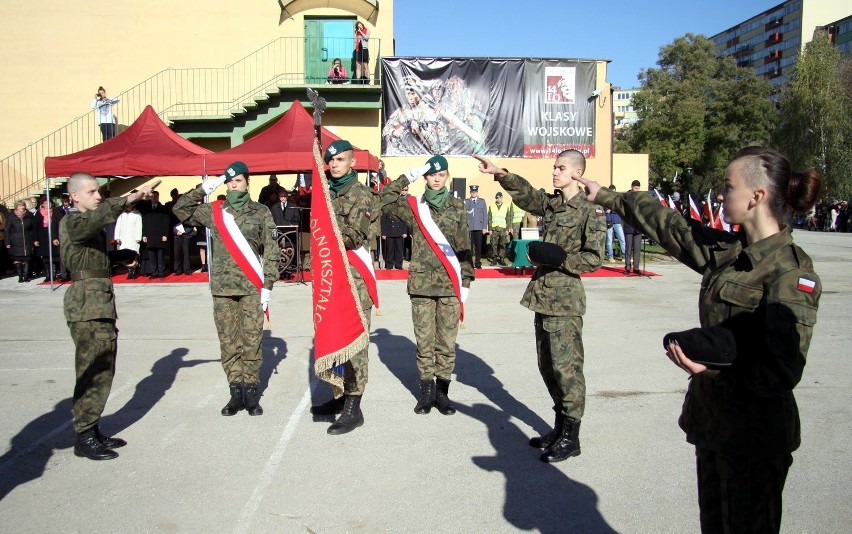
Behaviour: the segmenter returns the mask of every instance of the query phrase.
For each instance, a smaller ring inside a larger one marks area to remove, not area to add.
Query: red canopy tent
[[[159,117],[150,104],[133,123],[117,136],[85,150],[63,156],[45,158],[45,173],[47,177],[69,176],[76,172],[85,172],[95,176],[200,176],[205,174],[205,157],[213,153],[183,138],[171,130]]]
[[[298,100],[294,100],[290,109],[268,129],[235,147],[207,156],[208,174],[220,174],[232,162],[238,160],[245,162],[252,173],[297,172],[313,169],[313,144],[315,140],[313,117]],[[354,151],[356,162],[355,169],[361,171],[378,170],[378,158],[367,151],[356,147]],[[321,136],[323,149],[340,138],[322,127]]]

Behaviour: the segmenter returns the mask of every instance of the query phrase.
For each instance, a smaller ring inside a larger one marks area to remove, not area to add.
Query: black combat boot
[[[18,278],[18,283],[23,283],[25,280],[25,273],[26,265],[24,264],[19,263],[15,263],[16,272],[17,272],[19,279]]]
[[[344,397],[342,396],[336,399],[332,399],[322,404],[313,406],[310,409],[310,413],[316,415],[336,415],[342,412],[344,404]]]
[[[250,416],[263,415],[263,410],[259,403],[258,384],[249,384],[245,386],[244,396],[245,408]]]
[[[361,395],[345,395],[344,407],[338,419],[327,429],[327,433],[333,435],[345,434],[352,431],[364,423],[364,418],[360,409]]]
[[[435,397],[434,406],[444,415],[451,415],[456,413],[456,409],[452,405],[448,396],[448,389],[450,384],[450,380],[436,378],[436,385],[437,387]]]
[[[94,428],[95,434],[99,442],[103,444],[106,448],[113,449],[123,447],[128,444],[125,440],[115,437],[109,437],[102,434],[99,429],[98,424]]]
[[[128,274],[127,278],[128,280],[132,280],[137,278],[137,269],[135,268],[129,268],[128,270]]]
[[[420,385],[421,395],[413,411],[418,414],[426,414],[430,413],[432,406],[435,401],[435,385],[434,380],[421,380]]]
[[[557,440],[540,457],[541,461],[549,463],[559,462],[571,457],[580,455],[581,451],[580,447],[579,436],[580,421],[566,416],[563,422],[560,434]]]
[[[110,460],[118,457],[118,453],[109,448],[98,440],[96,430],[93,428],[82,433],[77,434],[74,446],[74,455],[81,457],[85,457],[94,460]]]
[[[242,383],[234,382],[229,385],[231,397],[228,403],[222,408],[221,413],[224,416],[232,416],[245,407],[244,394],[244,389]]]
[[[562,412],[557,412],[554,427],[552,430],[540,436],[531,438],[528,443],[532,447],[542,449],[546,449],[552,446],[557,439],[559,437],[565,416],[560,413]]]

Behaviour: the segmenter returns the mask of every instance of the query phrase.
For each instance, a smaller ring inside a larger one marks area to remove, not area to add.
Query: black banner
[[[383,104],[382,154],[386,156],[443,155],[467,155],[473,153],[502,157],[552,158],[560,151],[571,148],[581,150],[588,158],[595,155],[594,121],[596,100],[591,93],[595,90],[596,62],[511,59],[417,59],[386,58],[382,60]]]

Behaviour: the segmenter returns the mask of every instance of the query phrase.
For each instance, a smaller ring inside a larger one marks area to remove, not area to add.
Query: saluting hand
[[[471,154],[472,157],[479,161],[479,165],[478,168],[481,173],[490,174],[500,177],[507,175],[506,171],[501,168],[497,167],[494,163],[484,157],[475,154]]]
[[[584,186],[587,200],[594,202],[598,192],[602,186],[597,182],[586,178],[581,176],[572,176],[573,179],[579,182]]]
[[[152,198],[152,193],[156,187],[160,185],[161,180],[156,180],[156,181],[140,189],[136,192],[128,195],[127,200],[128,203],[134,203],[140,200],[147,200]]]

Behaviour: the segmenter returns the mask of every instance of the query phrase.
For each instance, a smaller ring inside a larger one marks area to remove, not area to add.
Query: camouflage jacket
[[[126,204],[126,198],[105,199],[95,210],[84,212],[74,211],[63,217],[59,224],[60,253],[67,270],[72,273],[91,270],[109,271],[110,263],[106,250],[106,235],[103,227],[114,222],[123,211]],[[66,321],[75,322],[117,318],[112,282],[109,277],[80,280],[73,282],[66,292],[64,298],[64,309]]]
[[[372,241],[376,238],[380,216],[380,201],[377,193],[356,179],[345,186],[336,194],[330,190],[332,208],[335,214],[345,250],[355,250],[363,246],[370,252]],[[349,269],[353,278],[362,308],[369,308],[372,302],[361,274],[351,265]]]
[[[455,296],[450,277],[440,260],[428,243],[414,216],[413,212],[406,199],[399,196],[400,191],[410,183],[404,175],[382,189],[383,211],[399,218],[412,229],[412,248],[407,290],[410,295],[425,296]],[[468,287],[475,277],[471,249],[471,242],[467,214],[463,201],[451,196],[442,208],[429,206],[434,221],[444,235],[455,252],[461,267],[463,287]],[[425,201],[420,197],[421,203]]]
[[[235,261],[225,246],[221,236],[215,226],[212,213],[213,204],[200,204],[206,195],[200,186],[179,197],[173,209],[175,215],[183,222],[191,225],[207,227],[211,241],[210,275],[211,279],[211,294],[218,296],[238,296],[254,294],[258,291]],[[233,210],[226,200],[222,207],[233,215],[238,227],[253,251],[261,260],[263,271],[263,287],[271,290],[275,281],[279,278],[278,265],[280,250],[276,240],[276,227],[269,209],[264,205],[249,200],[239,211]]]
[[[628,223],[647,235],[683,263],[703,276],[699,298],[699,316],[702,327],[720,326],[732,329],[737,343],[737,358],[729,368],[694,375],[690,382],[680,421],[689,442],[701,447],[719,451],[757,452],[770,454],[791,452],[800,445],[800,426],[798,411],[792,391],[801,378],[815,322],[822,287],[808,255],[793,242],[790,229],[785,225],[779,233],[752,244],[747,243],[744,232],[733,234],[710,228],[684,217],[643,193],[616,193],[601,189],[596,201],[617,211]]]
[[[552,199],[546,194],[533,187],[522,177],[510,173],[503,177],[496,178],[503,188],[512,195],[512,201],[523,210],[542,217],[542,241],[559,245],[568,254],[561,266],[543,265],[538,266],[520,303],[534,312],[555,316],[581,316],[586,312],[586,301],[584,289],[579,274],[596,271],[601,265],[604,254],[606,231],[603,210],[586,200],[582,192],[563,202],[561,196]]]

